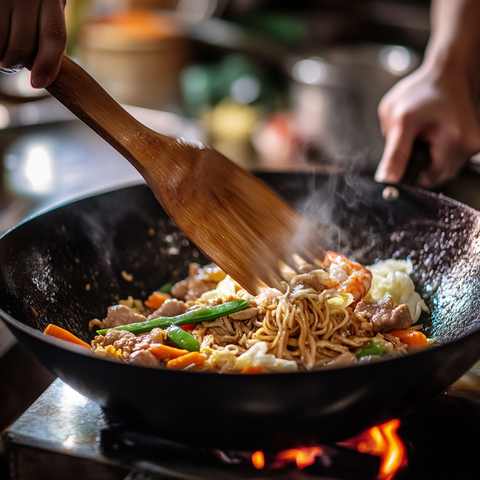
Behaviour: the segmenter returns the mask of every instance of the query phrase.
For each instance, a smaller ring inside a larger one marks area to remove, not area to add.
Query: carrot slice
[[[407,330],[396,330],[388,332],[390,334],[398,338],[409,347],[420,348],[425,348],[428,344],[427,338],[422,332],[415,330],[405,329]]]
[[[91,348],[90,345],[85,342],[68,331],[62,328],[52,324],[50,324],[45,328],[44,332],[45,334],[67,341],[79,345],[89,348]]]
[[[168,361],[167,364],[167,368],[176,370],[184,368],[191,365],[195,365],[200,366],[204,364],[205,360],[204,356],[198,352],[190,352],[190,353]]]
[[[176,348],[164,345],[157,345],[159,346],[151,347],[149,350],[157,359],[162,360],[170,360],[188,354],[189,352],[188,350]]]
[[[156,310],[156,309],[160,308],[167,299],[171,299],[172,298],[169,294],[161,292],[154,292],[144,303],[148,308]]]
[[[261,366],[253,366],[247,365],[239,372],[242,374],[259,374],[263,371]]]

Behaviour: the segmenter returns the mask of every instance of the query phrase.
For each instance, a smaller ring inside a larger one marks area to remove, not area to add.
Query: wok
[[[104,318],[107,307],[130,295],[143,298],[168,280],[184,278],[190,261],[206,262],[196,247],[176,228],[145,185],[138,185],[82,199],[25,221],[0,239],[0,315],[13,333],[43,364],[73,388],[136,427],[149,429],[168,439],[208,446],[247,449],[279,449],[301,444],[338,441],[396,417],[402,417],[446,389],[480,358],[480,318],[479,285],[480,213],[444,196],[409,187],[399,188],[399,198],[387,202],[381,195],[385,186],[360,176],[295,173],[258,173],[259,177],[320,227],[326,247],[370,265],[378,258],[411,258],[414,264],[413,280],[432,311],[423,320],[426,334],[437,339],[436,345],[410,355],[369,364],[320,371],[278,374],[244,375],[170,371],[123,364],[99,358],[41,333],[48,323],[56,323],[89,342],[93,337],[87,326],[91,318]]]

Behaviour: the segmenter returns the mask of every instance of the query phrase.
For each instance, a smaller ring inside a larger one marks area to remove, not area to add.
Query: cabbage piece
[[[267,354],[268,346],[266,342],[258,342],[238,357],[236,363],[236,369],[241,370],[247,366],[261,366],[264,372],[291,372],[299,370],[296,362],[277,358],[272,354]]]
[[[352,304],[354,301],[354,297],[352,294],[348,293],[338,293],[327,299],[327,303],[332,307],[336,307],[345,308]]]
[[[215,289],[205,292],[201,296],[198,300],[205,302],[214,298],[219,297],[225,300],[229,300],[233,297],[237,298],[237,292],[243,288],[228,275],[218,283]]]
[[[424,301],[416,290],[410,275],[413,270],[413,265],[410,259],[402,260],[389,259],[385,260],[381,260],[374,264],[366,267],[372,272],[372,282],[371,287],[364,300],[377,301],[383,298],[387,295],[391,295],[394,303],[399,304],[407,304],[409,308],[413,323],[416,323],[420,317],[422,311],[429,311]]]
[[[268,346],[266,342],[256,342],[253,346],[237,357],[235,354],[226,349],[218,350],[205,346],[201,348],[201,352],[207,355],[207,362],[213,366],[223,372],[240,372],[244,367],[251,366],[261,366],[264,373],[281,372],[293,372],[298,370],[298,366],[296,362],[275,357],[273,354],[267,354]]]

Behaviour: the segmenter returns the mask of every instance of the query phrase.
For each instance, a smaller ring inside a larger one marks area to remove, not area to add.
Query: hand
[[[44,88],[54,81],[59,71],[61,58],[66,44],[66,30],[64,9],[66,0],[0,0],[0,71],[13,73],[25,67],[31,68],[31,84],[37,88]]]
[[[378,109],[382,130],[386,140],[383,157],[377,169],[375,180],[396,183],[401,181],[406,169],[414,140],[419,138],[429,143],[431,161],[418,176],[417,184],[426,188],[433,188],[441,185],[455,177],[472,156],[480,151],[480,125],[477,98],[468,84],[466,75],[462,75],[460,71],[423,66],[396,84],[383,98]]]

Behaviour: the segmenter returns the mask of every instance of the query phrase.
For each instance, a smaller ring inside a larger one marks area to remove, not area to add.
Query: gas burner
[[[2,439],[10,468],[15,480],[42,480],[100,478],[104,480],[245,480],[273,479],[278,480],[405,480],[422,478],[449,479],[453,478],[476,479],[480,468],[480,458],[475,450],[480,441],[480,370],[476,367],[441,395],[399,422],[395,420],[368,430],[358,436],[336,444],[311,446],[274,452],[268,450],[244,451],[218,449],[187,445],[134,429],[122,423],[119,419],[57,379],[31,407],[6,431]]]
[[[375,480],[379,478],[381,458],[367,453],[360,453],[352,446],[333,445],[298,448],[276,452],[225,450],[191,446],[167,440],[147,433],[127,430],[117,427],[101,430],[101,448],[106,457],[132,466],[137,475],[148,475],[152,478],[164,479],[166,470],[171,478],[213,479],[235,478],[318,479],[330,479]]]

